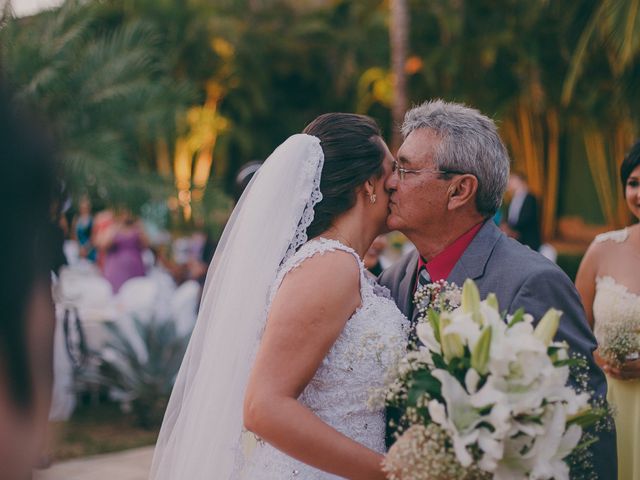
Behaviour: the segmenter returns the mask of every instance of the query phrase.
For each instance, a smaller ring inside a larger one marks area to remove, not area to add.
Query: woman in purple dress
[[[114,293],[117,293],[122,285],[131,278],[145,275],[142,253],[148,245],[147,239],[142,226],[129,211],[125,210],[119,214],[115,221],[101,237],[97,240],[98,246],[106,251],[103,272],[106,279],[111,283]]]

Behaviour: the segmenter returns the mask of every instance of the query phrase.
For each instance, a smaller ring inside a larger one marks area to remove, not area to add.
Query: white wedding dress
[[[382,387],[389,368],[405,353],[409,326],[409,322],[399,310],[384,288],[376,284],[366,273],[362,262],[354,250],[335,240],[320,238],[307,242],[283,265],[278,275],[272,291],[271,299],[286,274],[310,257],[331,251],[342,250],[353,254],[360,268],[360,276],[362,304],[347,322],[343,330],[313,378],[298,399],[325,422],[348,437],[380,453],[385,452],[385,413],[383,408],[370,409],[366,406],[373,389]],[[241,478],[256,480],[304,479],[308,480],[341,478],[316,469],[292,458],[263,442],[259,442],[251,456]],[[322,294],[321,287],[312,294]]]
[[[334,240],[318,239],[308,241],[307,230],[314,218],[316,205],[323,197],[320,187],[324,156],[320,138],[304,134],[290,136],[273,152],[254,176],[228,221],[209,269],[195,328],[172,392],[154,454],[150,474],[152,480],[193,480],[328,479],[337,477],[305,465],[261,442],[248,442],[254,437],[243,429],[242,407],[250,373],[267,318],[270,302],[286,274],[312,256],[336,250],[350,252],[360,269],[361,305],[349,320],[299,399],[321,419],[350,438],[378,452],[385,451],[385,418],[383,409],[369,410],[367,405],[371,391],[384,385],[387,370],[404,352],[407,340],[408,323],[390,298],[381,294],[382,289],[368,278],[362,263],[353,250]],[[323,284],[301,295],[322,295]]]

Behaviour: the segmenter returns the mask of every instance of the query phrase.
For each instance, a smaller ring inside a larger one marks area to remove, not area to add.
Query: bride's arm
[[[266,327],[247,388],[244,406],[245,427],[288,455],[317,468],[350,479],[385,479],[380,466],[383,456],[348,438],[325,423],[297,399],[313,376],[344,327],[346,322],[360,304],[359,269],[352,256],[344,252],[332,252],[309,259],[286,276],[272,305]]]

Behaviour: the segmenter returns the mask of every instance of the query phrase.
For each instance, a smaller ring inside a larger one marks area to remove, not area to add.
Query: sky
[[[19,17],[31,15],[45,9],[55,7],[63,3],[63,0],[11,0],[12,6],[16,16]],[[6,0],[0,0],[0,5],[4,5]]]

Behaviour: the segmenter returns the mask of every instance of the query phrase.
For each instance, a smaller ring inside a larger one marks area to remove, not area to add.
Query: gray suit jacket
[[[510,314],[521,307],[538,321],[549,308],[553,307],[563,312],[556,340],[565,341],[570,345],[570,351],[585,356],[589,365],[589,387],[597,396],[605,398],[607,390],[606,378],[600,368],[595,364],[592,353],[596,346],[596,340],[587,322],[579,296],[572,282],[559,267],[542,256],[503,234],[492,221],[487,221],[459,259],[447,280],[461,286],[468,277],[476,281],[482,299],[493,291],[497,296],[501,311],[506,309]],[[414,250],[382,273],[378,281],[388,288],[399,307],[408,317],[415,320],[412,298],[414,290],[418,255]],[[598,433],[599,440],[590,447],[596,472],[600,479],[617,479],[615,430]]]

